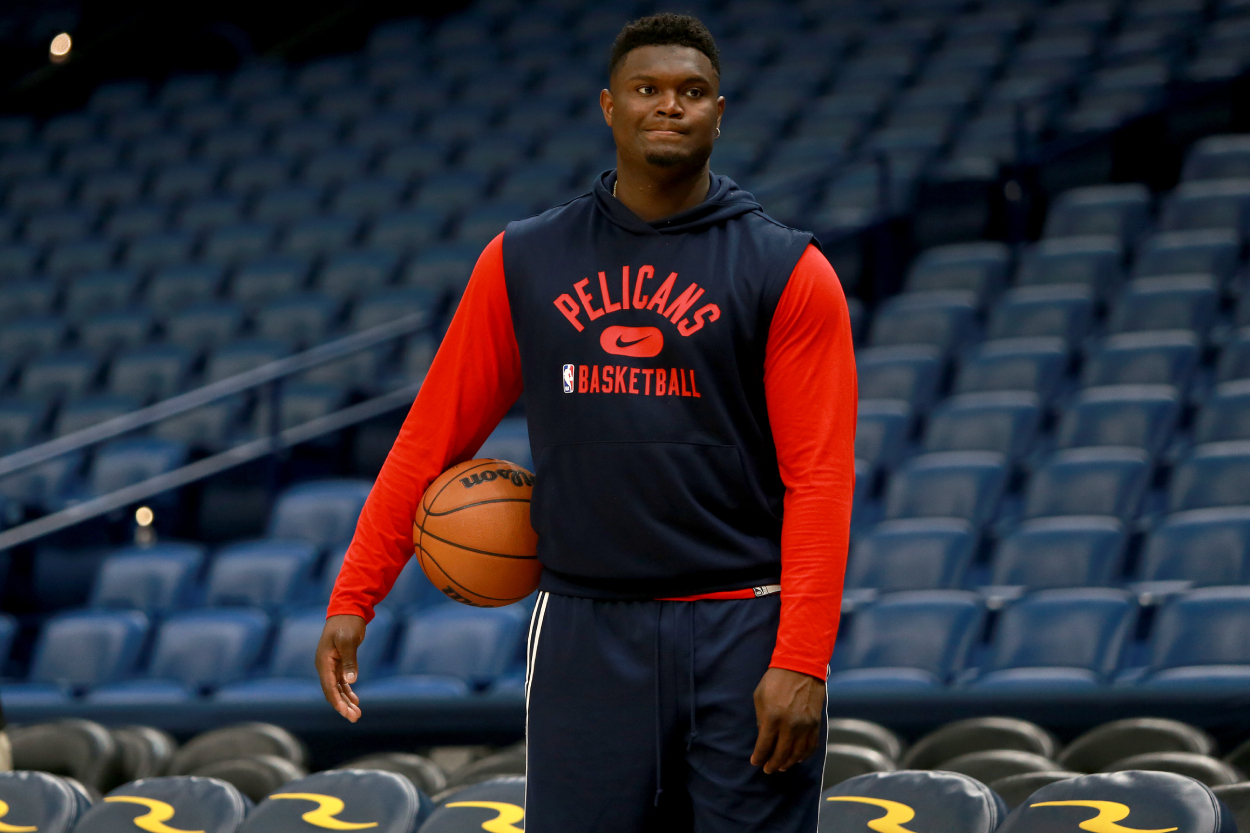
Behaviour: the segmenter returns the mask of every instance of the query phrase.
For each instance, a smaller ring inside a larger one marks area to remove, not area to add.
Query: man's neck
[[[692,173],[675,175],[668,178],[658,178],[621,167],[618,161],[615,197],[645,222],[651,223],[679,213],[697,205],[705,199],[710,187],[710,175],[707,165]]]

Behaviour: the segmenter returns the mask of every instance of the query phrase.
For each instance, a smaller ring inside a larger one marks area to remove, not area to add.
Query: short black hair
[[[643,46],[660,45],[675,45],[691,47],[700,51],[708,57],[719,78],[720,74],[719,52],[712,34],[702,22],[694,16],[669,12],[664,12],[637,19],[625,25],[614,40],[608,66],[609,78],[630,51]]]

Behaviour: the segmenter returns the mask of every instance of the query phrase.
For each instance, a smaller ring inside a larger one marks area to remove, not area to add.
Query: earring
[[[721,134],[721,131],[719,127],[715,127],[716,131],[715,138],[719,138]]]

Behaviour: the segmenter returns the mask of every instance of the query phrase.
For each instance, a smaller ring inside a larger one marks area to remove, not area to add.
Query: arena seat
[[[1104,297],[1119,281],[1121,275],[1122,247],[1118,238],[1104,235],[1089,235],[1043,239],[1024,256],[1017,276],[1018,286],[1030,286],[1060,284],[1078,284],[1087,286],[1099,297]]]
[[[1048,772],[1056,770],[1058,766],[1054,761],[1034,753],[1009,749],[994,749],[977,751],[964,754],[946,761],[939,766],[941,770],[965,775],[986,784],[1004,778],[1027,773]]]
[[[245,208],[243,199],[236,195],[211,195],[197,198],[189,201],[182,206],[177,215],[177,225],[180,229],[197,234],[202,234],[242,222]],[[207,141],[212,142],[213,136]]]
[[[1222,506],[1236,506],[1246,504],[1246,484],[1250,482],[1250,440],[1208,443],[1195,447],[1189,457],[1178,466],[1171,479],[1167,509],[1173,512]]]
[[[375,770],[394,773],[405,777],[422,793],[429,796],[442,792],[447,786],[447,778],[442,769],[429,758],[411,753],[379,753],[356,758],[335,766],[333,770]]]
[[[1250,179],[1218,179],[1187,182],[1182,182],[1166,199],[1161,219],[1161,227],[1167,231],[1220,229],[1232,231],[1244,237],[1250,222]]]
[[[48,315],[51,311],[57,294],[56,287],[52,282],[36,280],[19,280],[7,278],[0,288],[0,321],[7,323],[31,317],[40,317]]]
[[[1055,452],[1029,480],[1024,499],[1024,517],[1028,519],[1064,515],[1106,515],[1128,522],[1136,516],[1149,481],[1150,465],[1148,456],[1144,450],[1115,447],[1092,447],[1071,449]]]
[[[141,198],[145,179],[138,172],[119,170],[106,170],[92,173],[84,177],[78,196],[79,203],[93,210],[99,210],[136,202]]]
[[[277,246],[278,252],[303,257],[314,257],[325,254],[337,256],[339,250],[348,247],[353,241],[356,235],[359,223],[354,218],[341,216],[320,216],[296,222],[287,227]]]
[[[1237,824],[1238,829],[1250,829],[1250,784],[1244,783],[1213,787],[1212,791],[1231,812]]]
[[[1124,772],[1089,775],[1063,780],[1040,788],[1011,813],[999,829],[999,833],[1059,833],[1097,818],[1110,818],[1104,815],[1109,808],[1132,829],[1174,829],[1204,833],[1232,833],[1236,828],[1231,814],[1205,785],[1191,778],[1171,773],[1153,772]],[[1129,811],[1127,816],[1118,814],[1121,807]]]
[[[1117,581],[1123,568],[1128,536],[1123,525],[1115,517],[1068,515],[1033,519],[1022,524],[1000,542],[994,555],[991,584],[1021,586],[1033,589],[1112,585]]]
[[[885,515],[887,519],[931,517],[962,518],[978,528],[993,519],[1006,481],[1006,466],[1003,456],[995,452],[972,452],[943,452],[920,455],[910,460],[893,474],[887,488]]]
[[[69,718],[9,728],[14,768],[21,770],[37,770],[75,780],[89,789],[108,789],[115,786],[120,775],[119,760],[116,743],[105,727],[92,721]]]
[[[1016,462],[1030,451],[1036,438],[1041,420],[1041,408],[1036,394],[1019,391],[1006,391],[953,395],[930,414],[924,445],[925,452],[987,451],[1001,454],[1008,463]]]
[[[885,592],[909,590],[954,589],[959,588],[975,551],[976,537],[972,528],[966,521],[950,518],[923,518],[882,522],[855,542],[845,577],[845,586],[850,589],[870,588]]]
[[[1185,274],[1213,274],[1221,284],[1228,283],[1236,266],[1240,246],[1238,236],[1234,230],[1209,230],[1177,231],[1162,232],[1151,236],[1142,243],[1134,266],[1135,274],[1140,277]]]
[[[317,546],[304,540],[274,538],[232,544],[221,549],[212,560],[206,580],[205,603],[210,606],[236,606],[272,609],[308,597],[311,583],[311,574],[316,561]]]
[[[34,651],[30,672],[26,682],[0,685],[0,696],[12,706],[62,702],[76,691],[122,679],[133,671],[149,629],[148,617],[137,611],[81,611],[61,614],[51,619],[42,626]]]
[[[1062,448],[1105,446],[1122,446],[1142,448],[1152,456],[1158,455],[1170,439],[1181,410],[1181,404],[1174,388],[1164,385],[1109,385],[1084,388],[1065,413],[1057,433],[1057,447]]]
[[[1136,278],[1127,285],[1116,301],[1109,325],[1109,331],[1117,333],[1156,330],[1191,330],[1201,335],[1206,333],[1214,321],[1218,304],[1219,294],[1215,278],[1211,275],[1195,274]]]
[[[32,398],[59,401],[84,395],[93,384],[99,373],[100,357],[89,351],[77,349],[68,349],[45,355],[30,361],[22,372],[19,388],[21,394]]]
[[[221,780],[232,785],[253,803],[259,803],[268,795],[284,785],[307,775],[306,770],[286,759],[270,755],[252,755],[208,764],[192,772],[192,776]]]
[[[1069,190],[1059,195],[1049,208],[1043,233],[1046,238],[1054,238],[1084,235],[1108,235],[1118,238],[1123,246],[1130,247],[1147,226],[1150,210],[1150,193],[1144,185],[1136,184],[1090,186]]]
[[[80,346],[103,355],[111,355],[118,352],[138,348],[147,342],[154,329],[154,320],[147,309],[137,308],[104,313],[92,317],[79,326],[79,342]]]
[[[317,671],[310,659],[315,653],[325,622],[324,610],[319,609],[309,612],[292,613],[281,620],[269,662],[263,676],[226,685],[216,692],[215,700],[219,702],[321,702],[323,695]],[[360,679],[367,680],[373,677],[380,664],[393,632],[394,618],[388,609],[379,606],[367,630],[366,638],[356,651]]]
[[[83,455],[74,452],[0,479],[0,494],[21,505],[49,509],[58,504],[75,481],[83,462]]]
[[[233,786],[223,781],[210,778],[179,776],[147,778],[125,784],[112,791],[82,817],[74,829],[83,833],[121,833],[139,827],[139,819],[145,819],[144,824],[150,826],[158,824],[169,829],[199,830],[203,833],[237,833],[252,803]],[[166,806],[173,812],[164,819],[170,823],[150,821],[154,815],[162,815]]]
[[[1098,772],[1124,758],[1149,752],[1186,752],[1201,755],[1213,755],[1216,748],[1214,740],[1203,730],[1179,721],[1160,718],[1128,718],[1098,725],[1074,739],[1066,746],[1058,759],[1066,768],[1084,772]]]
[[[447,597],[426,577],[416,558],[411,558],[403,568],[387,596],[379,604],[398,610],[413,610],[431,608],[447,601]],[[328,561],[322,596],[328,603],[334,582],[346,551],[345,546],[342,551]]]
[[[901,761],[904,767],[914,769],[940,769],[944,762],[969,753],[991,750],[1011,750],[1025,752],[1045,758],[1052,758],[1059,744],[1048,731],[1031,722],[1015,718],[991,716],[965,719],[945,724],[918,739]]]
[[[913,591],[886,595],[857,612],[849,637],[844,639],[834,660],[839,669],[828,678],[831,697],[939,688],[964,666],[970,646],[979,633],[983,616],[982,604],[973,594],[956,591]]]
[[[206,263],[192,264],[170,265],[157,271],[152,278],[147,289],[147,304],[158,319],[165,320],[196,305],[212,303],[222,287],[224,274],[221,267]]]
[[[0,773],[0,799],[6,808],[0,822],[11,829],[37,830],[41,833],[71,833],[84,809],[72,787],[64,779],[42,772],[15,771]]]
[[[39,403],[10,399],[0,400],[0,454],[6,454],[30,444],[39,430],[47,414],[47,408]]]
[[[827,789],[851,778],[871,773],[894,772],[897,768],[896,764],[878,750],[866,747],[829,743],[826,748],[822,782],[822,788]]]
[[[308,281],[309,265],[307,260],[291,255],[269,255],[248,260],[240,266],[231,282],[230,295],[233,300],[243,306],[245,311],[254,315],[269,302],[281,297],[291,295],[303,289]]]
[[[290,345],[293,350],[306,349],[319,343],[325,339],[338,306],[336,302],[319,293],[305,293],[277,298],[269,302],[255,314],[256,331],[260,337],[282,341]]]
[[[356,480],[325,480],[305,482],[288,489],[279,496],[270,517],[267,533],[270,538],[294,538],[307,541],[321,549],[350,538],[354,531],[357,519],[372,486],[371,482]]]
[[[1250,551],[1250,507],[1235,506],[1193,510],[1175,513],[1166,517],[1161,524],[1153,528],[1143,551],[1139,580],[1149,582],[1183,582],[1198,585],[1224,585],[1248,583],[1246,553]]]
[[[7,325],[0,337],[0,349],[9,360],[21,361],[28,358],[48,354],[55,350],[65,342],[68,332],[67,322],[57,316],[40,316],[15,321]]]
[[[855,438],[855,458],[866,462],[873,472],[892,469],[902,455],[912,420],[911,410],[906,402],[897,400],[870,400],[860,400],[857,415],[857,424]]]
[[[399,258],[394,252],[374,249],[340,252],[327,261],[316,280],[316,287],[331,297],[340,300],[354,299],[360,295],[384,288],[393,279]]]
[[[1224,786],[1245,781],[1245,774],[1231,765],[1210,756],[1188,752],[1167,751],[1137,754],[1116,762],[1104,768],[1103,772],[1144,771],[1171,772],[1189,777],[1204,783],[1209,787]]]
[[[202,247],[202,256],[207,262],[230,266],[247,260],[261,258],[268,254],[274,242],[276,231],[272,224],[253,221],[245,221],[216,228],[206,234]]]
[[[95,608],[127,608],[153,613],[161,613],[183,607],[190,601],[191,589],[204,561],[204,545],[192,543],[163,542],[149,547],[132,547],[114,551],[102,563],[93,586],[90,603]]]
[[[158,234],[166,230],[169,212],[166,206],[139,202],[129,205],[119,206],[110,211],[102,230],[107,237],[120,241],[126,241],[152,234]]]
[[[301,740],[289,731],[273,724],[252,722],[231,725],[211,730],[195,736],[176,751],[169,767],[170,774],[183,775],[212,764],[252,756],[266,756],[282,758],[301,768],[308,766],[308,751]]]
[[[222,180],[222,186],[226,192],[244,195],[252,195],[259,191],[281,187],[289,182],[293,163],[290,158],[281,154],[251,156],[241,159],[229,167]]]
[[[1136,683],[1137,687],[1178,692],[1201,690],[1211,691],[1243,688],[1250,677],[1250,655],[1232,635],[1240,632],[1250,614],[1250,587],[1207,587],[1193,590],[1173,598],[1159,612],[1152,630],[1148,673],[1144,679]]]
[[[989,783],[990,789],[1001,797],[1009,812],[1022,804],[1037,790],[1044,786],[1074,777],[1079,777],[1082,773],[1059,770],[1038,772],[1026,772],[997,779]]]
[[[136,725],[113,728],[109,730],[118,748],[120,774],[119,779],[122,783],[164,775],[167,770],[177,744],[173,736],[162,730],[149,726]]]
[[[954,383],[954,392],[961,394],[996,391],[1034,391],[1043,403],[1049,403],[1058,389],[1067,354],[1063,341],[1057,338],[1005,338],[982,342],[970,351],[961,364]]]
[[[870,333],[869,342],[873,347],[894,347],[906,345],[933,346],[943,353],[957,347],[966,340],[977,305],[977,298],[973,293],[962,291],[935,291],[902,294],[888,300],[877,310]]]
[[[187,379],[193,357],[187,349],[178,345],[165,344],[134,348],[126,351],[114,358],[109,375],[109,388],[112,393],[134,397],[144,402],[168,398],[181,390]]]
[[[137,437],[111,441],[100,446],[91,465],[87,480],[87,494],[94,496],[104,495],[177,469],[187,461],[188,448],[181,442],[156,438]],[[154,503],[165,505],[171,503],[175,496],[169,492],[152,499]]]
[[[257,660],[265,644],[269,628],[269,618],[259,610],[238,609],[190,611],[171,615],[159,628],[145,678],[121,682],[95,688],[87,695],[92,702],[140,704],[186,702],[204,688],[216,688],[243,678]]]
[[[516,655],[524,624],[513,611],[502,609],[472,609],[449,603],[408,616],[397,652],[394,675],[363,683],[358,687],[362,697],[366,695],[375,700],[390,700],[430,696],[436,697],[463,696],[474,686],[486,686],[508,670]]]
[[[401,277],[401,282],[408,286],[428,288],[440,293],[451,291],[457,294],[466,286],[480,250],[459,244],[445,244],[428,247],[410,260]]]
[[[1182,176],[1184,181],[1229,179],[1243,177],[1250,177],[1250,136],[1236,134],[1208,136],[1195,142],[1186,155]]]
[[[431,319],[438,307],[438,299],[436,294],[428,289],[417,287],[387,288],[367,294],[358,301],[350,316],[349,325],[352,330],[358,331],[372,328],[409,315],[420,315],[426,320]]]
[[[900,760],[904,747],[902,739],[895,733],[886,727],[873,722],[852,718],[843,718],[831,717],[828,722],[828,743],[863,747],[874,749],[892,761]]]
[[[1013,690],[1035,692],[1087,688],[1108,683],[1119,668],[1122,654],[1136,619],[1136,607],[1124,591],[1091,587],[1065,590],[1048,590],[1033,594],[1007,607],[998,623],[991,656],[984,667],[984,673],[972,684],[979,690]]]
[[[289,223],[315,216],[319,211],[322,200],[322,189],[311,185],[289,185],[262,193],[257,200],[252,212],[252,218],[263,223]]]
[[[304,183],[321,188],[338,186],[363,179],[370,160],[369,156],[362,148],[353,146],[341,146],[311,154],[302,167],[300,178]],[[354,106],[363,99],[358,92],[353,91],[342,98],[344,106]],[[331,104],[338,96],[332,98],[328,96],[322,99],[321,106],[338,106],[336,102]],[[355,114],[356,123],[366,113]]]
[[[318,773],[283,785],[280,792],[272,793],[252,811],[241,829],[241,833],[300,833],[313,826],[332,826],[342,829],[349,824],[358,829],[366,824],[378,833],[413,833],[434,810],[433,802],[402,775],[374,770],[339,770]]]
[[[54,422],[53,433],[58,436],[63,436],[126,414],[137,409],[142,403],[134,397],[105,394],[85,397],[62,405]]]
[[[1088,333],[1093,320],[1094,298],[1089,287],[1078,284],[1060,284],[1056,285],[1022,286],[1009,290],[993,308],[987,330],[987,339],[1008,339],[1053,337],[1062,339],[1069,346],[1077,344]]]
[[[1197,365],[1199,344],[1195,333],[1185,330],[1172,330],[1121,334],[1108,337],[1101,348],[1093,354],[1082,375],[1084,385],[1140,384],[1169,384],[1184,392]]]
[[[859,833],[890,814],[901,820],[904,814],[911,826],[940,833],[959,831],[966,833],[992,833],[1007,815],[1007,809],[1001,798],[979,781],[956,773],[915,771],[872,773],[849,779],[821,793],[819,833]]]
[[[495,778],[460,789],[446,792],[421,827],[422,833],[470,833],[481,829],[482,823],[513,824],[524,821],[525,792],[525,777],[513,775]]]
[[[118,269],[93,272],[76,278],[66,289],[64,315],[72,321],[82,321],[100,314],[125,307],[135,295],[140,276],[132,270]]]
[[[366,233],[364,243],[376,248],[398,252],[410,252],[441,237],[447,219],[445,211],[431,205],[416,206],[403,211],[388,210],[384,205],[370,205],[364,202],[364,194],[344,189],[336,203],[337,210],[346,213],[358,214],[365,213],[362,209],[379,215]]]
[[[202,194],[212,192],[219,175],[219,166],[209,161],[186,161],[163,166],[155,172],[149,191],[150,196],[157,200],[167,202],[195,197]]]
[[[243,338],[217,347],[207,359],[204,382],[216,382],[259,367],[286,357],[289,353],[289,348],[281,342],[272,339],[254,338]]]

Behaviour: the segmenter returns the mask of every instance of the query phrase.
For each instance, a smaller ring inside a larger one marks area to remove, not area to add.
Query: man
[[[532,511],[544,573],[530,629],[527,684],[527,828],[531,833],[637,831],[815,831],[825,736],[825,678],[837,627],[853,490],[856,383],[848,313],[837,278],[811,236],[768,219],[751,196],[707,166],[724,109],[716,44],[702,23],[686,15],[660,14],[627,24],[614,44],[601,107],[617,145],[617,168],[600,175],[591,193],[508,227],[485,248],[416,402],[372,490],[338,580],[317,657],[326,699],[352,722],[361,716],[354,656],[368,618],[411,554],[415,507],[426,486],[447,467],[471,457],[522,392],[537,469]]]

